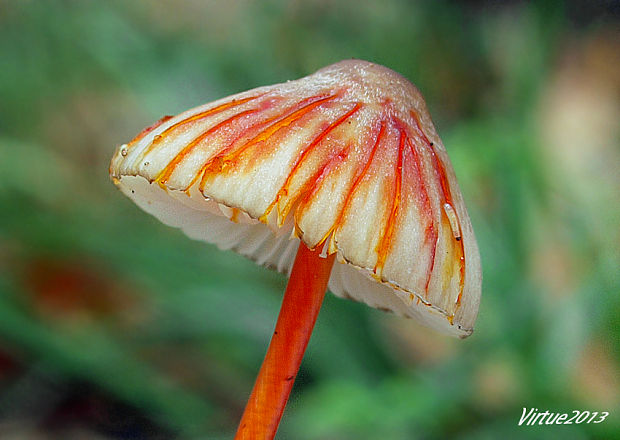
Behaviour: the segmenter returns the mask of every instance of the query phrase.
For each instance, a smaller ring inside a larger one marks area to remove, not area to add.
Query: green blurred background
[[[281,439],[551,439],[620,438],[620,9],[616,1],[537,2],[375,1],[6,1],[0,0],[0,439],[231,439],[274,326],[286,278],[228,252],[191,240],[139,210],[110,183],[107,170],[112,151],[159,117],[253,87],[301,77],[340,59],[356,57],[386,65],[411,79],[422,91],[456,169],[480,245],[484,272],[483,298],[475,335],[463,341],[440,336],[409,321],[328,294],[279,432]],[[563,426],[517,427],[524,406],[559,412],[582,410],[611,412],[603,423]]]

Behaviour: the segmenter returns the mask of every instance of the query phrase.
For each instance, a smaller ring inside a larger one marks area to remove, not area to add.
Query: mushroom
[[[446,151],[434,127],[420,92],[402,76],[383,66],[359,60],[347,60],[329,66],[298,80],[250,90],[163,119],[142,131],[136,138],[116,150],[109,169],[114,184],[140,207],[170,226],[181,228],[189,237],[232,249],[262,264],[287,273],[290,277],[271,342],[237,432],[236,439],[273,439],[327,288],[340,297],[352,299],[414,319],[445,334],[464,338],[472,333],[481,294],[481,266],[476,241],[457,181]]]

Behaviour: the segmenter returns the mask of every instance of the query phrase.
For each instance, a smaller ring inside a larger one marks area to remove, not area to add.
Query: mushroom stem
[[[336,254],[326,257],[320,257],[320,249],[310,250],[302,242],[299,246],[273,335],[266,355],[238,428],[235,439],[269,440],[274,438],[307,345],[323,300]]]

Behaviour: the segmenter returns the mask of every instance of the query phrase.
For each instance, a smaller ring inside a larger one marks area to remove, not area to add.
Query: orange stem
[[[274,438],[307,345],[325,294],[335,254],[324,258],[319,256],[320,250],[312,251],[300,243],[289,281],[287,286],[274,332],[269,347],[240,423],[235,439],[270,440]]]

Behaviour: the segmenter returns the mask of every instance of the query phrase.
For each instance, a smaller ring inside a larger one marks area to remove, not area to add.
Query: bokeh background
[[[252,87],[301,77],[340,59],[356,57],[387,65],[420,87],[455,166],[480,245],[484,272],[483,299],[475,334],[466,340],[452,340],[403,319],[328,294],[279,432],[281,439],[556,439],[620,439],[620,8],[615,1],[531,2],[457,1],[133,1],[0,1],[0,439],[231,439],[267,346],[286,281],[285,277],[257,266],[241,257],[189,239],[139,210],[109,182],[108,165],[113,150],[158,118]],[[611,413],[602,424],[517,427],[524,406],[557,412],[584,410]]]

